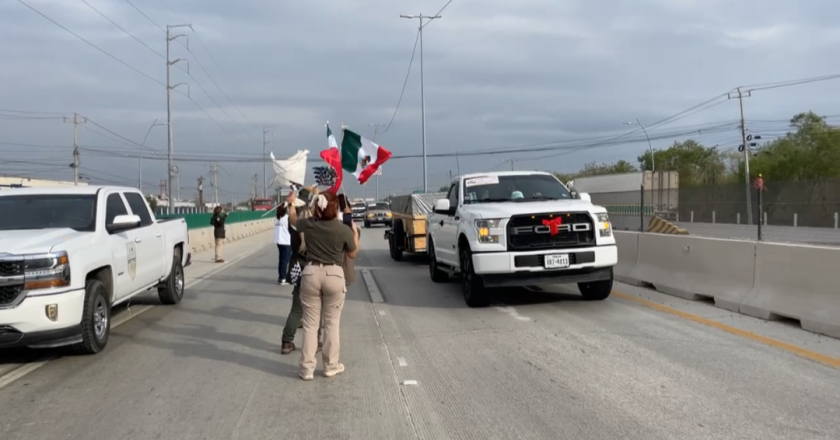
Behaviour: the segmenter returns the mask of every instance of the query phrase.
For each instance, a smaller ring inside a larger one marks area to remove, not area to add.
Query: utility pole
[[[423,29],[424,27],[423,20],[426,19],[430,21],[436,19],[443,18],[439,15],[431,16],[425,16],[421,14],[415,15],[401,15],[400,18],[413,19],[419,19],[419,26],[418,30],[419,34],[420,54],[420,66],[421,88],[421,105],[422,135],[423,165],[423,184],[424,192],[428,192],[427,154],[426,156],[426,135],[425,112],[424,70],[423,59]]]
[[[264,185],[263,192],[263,198],[267,198],[267,166],[268,158],[266,155],[266,147],[269,142],[266,137],[269,131],[268,127],[263,127],[263,164],[264,162],[263,171],[263,181]]]
[[[210,170],[212,178],[213,196],[213,201],[214,207],[219,205],[218,190],[217,177],[219,169],[218,165],[214,164],[211,164]]]
[[[171,67],[177,63],[184,60],[179,58],[171,61],[171,42],[178,38],[187,36],[182,34],[174,35],[171,32],[173,28],[186,27],[192,27],[189,23],[179,25],[167,25],[166,30],[166,64],[167,120],[168,136],[167,134],[168,154],[168,181],[167,198],[169,199],[168,208],[168,214],[174,213],[173,183],[173,179],[178,173],[178,168],[174,165],[173,132],[171,114],[171,96],[174,89],[184,83],[180,83],[173,85],[171,83]]]
[[[258,189],[258,185],[259,179],[258,174],[255,174],[253,179],[254,183],[253,192],[254,196],[253,199],[255,200],[259,195]]]
[[[752,96],[749,90],[745,94],[740,87],[737,90],[737,97],[739,101],[740,113],[740,126],[742,137],[742,144],[744,156],[745,172],[746,206],[747,214],[747,220],[748,224],[753,224],[753,216],[751,200],[750,171],[749,162],[751,154],[747,138],[747,132],[745,122],[743,102],[743,98]],[[728,98],[733,99],[734,97],[732,93],[728,93]]]
[[[197,198],[198,204],[197,208],[203,213],[205,208],[203,188],[203,183],[204,179],[202,175],[198,179],[198,196]]]
[[[86,118],[80,116],[75,112],[72,119],[65,117],[63,118],[64,122],[72,123],[74,125],[73,132],[73,163],[71,167],[74,171],[74,185],[78,186],[79,180],[80,154],[78,146],[78,125],[88,122]]]
[[[511,171],[514,171],[514,164],[515,160],[513,159],[506,159],[502,161],[504,162],[508,162],[510,163]]]

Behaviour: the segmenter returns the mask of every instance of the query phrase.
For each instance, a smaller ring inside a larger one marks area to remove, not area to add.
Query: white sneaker
[[[339,363],[337,368],[333,371],[329,372],[324,371],[324,377],[331,378],[341,374],[345,371],[345,367],[343,363]]]

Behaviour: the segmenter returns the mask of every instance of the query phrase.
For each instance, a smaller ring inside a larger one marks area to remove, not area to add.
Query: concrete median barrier
[[[713,299],[716,306],[730,311],[739,312],[741,303],[753,290],[753,280],[755,269],[755,242],[741,241],[646,233],[638,235],[638,255],[635,267],[625,277],[644,285],[651,285],[656,291],[691,300]]]
[[[227,224],[226,227],[226,242],[234,241],[249,237],[270,230],[274,227],[275,219],[271,218]],[[213,249],[215,245],[214,233],[212,227],[207,227],[189,230],[190,246],[194,253]]]
[[[840,249],[824,247],[767,243],[756,244],[755,287],[742,303],[739,311],[744,314],[768,320],[797,319],[804,330],[840,338],[840,266]]]
[[[626,232],[614,231],[618,254],[618,262],[614,270],[614,278],[619,281],[630,284],[638,285],[637,281],[630,278],[630,274],[637,264],[638,258],[638,251],[639,233],[635,232]]]

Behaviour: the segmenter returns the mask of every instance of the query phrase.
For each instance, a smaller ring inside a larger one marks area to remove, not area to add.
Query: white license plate
[[[555,254],[551,255],[545,255],[544,265],[546,269],[566,268],[570,266],[570,263],[568,254]]]

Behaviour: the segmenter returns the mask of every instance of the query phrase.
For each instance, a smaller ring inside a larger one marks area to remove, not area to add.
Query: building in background
[[[29,188],[38,187],[65,186],[74,186],[74,182],[70,181],[66,181],[44,180],[25,177],[5,176],[0,176],[0,190],[10,188],[21,187],[25,187]],[[87,186],[88,183],[79,182],[78,186]]]

